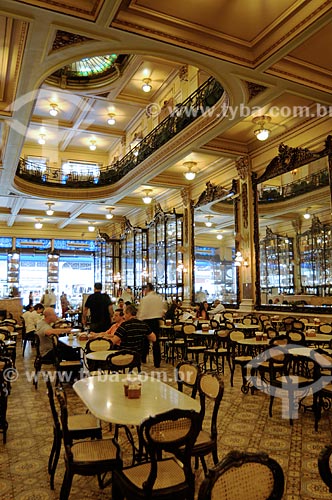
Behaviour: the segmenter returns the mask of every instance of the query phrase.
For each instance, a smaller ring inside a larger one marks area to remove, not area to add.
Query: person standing
[[[50,297],[49,290],[47,289],[45,289],[45,291],[40,301],[43,305],[46,309],[46,307],[50,307]]]
[[[70,304],[68,300],[67,296],[63,291],[60,297],[60,301],[62,313],[62,318],[65,318],[66,316],[66,312],[68,311]]]
[[[55,309],[56,307],[57,298],[55,294],[55,290],[53,287],[49,293],[49,300],[50,302],[49,306]]]
[[[155,333],[156,337],[156,340],[153,344],[153,354],[154,366],[159,369],[160,365],[161,359],[161,354],[159,341],[160,323],[160,319],[162,319],[166,309],[162,297],[155,292],[152,283],[148,283],[145,288],[145,294],[140,303],[138,313],[138,318],[149,326],[151,331]],[[146,364],[146,360],[149,350],[149,342],[145,339],[142,357],[142,362]]]
[[[123,291],[121,295],[121,300],[122,298],[124,302],[128,302],[132,303],[134,302],[134,298],[131,287],[129,286],[128,285],[124,291]]]
[[[85,327],[87,324],[87,318],[88,312],[90,309],[90,330],[96,333],[104,332],[110,328],[112,322],[113,310],[110,298],[108,294],[102,293],[102,284],[98,282],[94,284],[94,293],[88,297],[85,303],[83,311],[82,322]]]

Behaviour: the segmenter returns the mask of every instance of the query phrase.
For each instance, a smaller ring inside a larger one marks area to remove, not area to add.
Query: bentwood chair
[[[85,346],[84,353],[88,354],[92,352],[105,351],[109,351],[113,349],[113,344],[110,339],[99,337],[95,337],[97,338],[89,339]],[[84,356],[85,363],[87,367],[90,372],[96,371],[101,368],[105,369],[104,368],[106,364],[105,363],[97,362],[88,358]]]
[[[50,476],[50,488],[54,491],[54,478],[57,466],[61,448],[62,436],[62,431],[60,422],[55,404],[53,388],[50,379],[49,374],[46,375],[46,382],[47,392],[53,419],[53,442],[48,463],[48,472]],[[70,415],[68,417],[68,431],[70,440],[91,438],[92,439],[102,439],[102,431],[100,423],[94,416],[89,413],[82,414]],[[63,396],[66,402],[67,402],[65,393],[63,390]]]
[[[193,447],[192,454],[195,458],[195,467],[198,468],[198,459],[200,459],[205,475],[207,474],[207,468],[204,456],[212,454],[213,459],[215,466],[218,462],[217,419],[219,410],[224,391],[224,384],[219,375],[214,372],[206,372],[200,374],[198,378],[198,388],[201,407],[200,414],[202,427]],[[208,426],[206,412],[207,400],[211,401],[212,405],[212,414],[210,418],[209,431],[202,428]]]
[[[195,399],[197,393],[197,389],[198,377],[200,373],[199,365],[197,365],[195,361],[184,360],[179,363],[176,367],[176,379],[179,391],[183,392],[184,385],[185,386],[191,389],[191,397]]]
[[[322,449],[319,455],[318,460],[318,468],[320,476],[323,481],[328,488],[330,493],[332,493],[332,456],[332,445],[330,444]]]
[[[80,378],[80,373],[83,365],[81,360],[68,360],[62,359],[61,353],[58,346],[59,340],[57,335],[51,335],[53,346],[53,350],[55,358],[55,362],[56,372],[57,381],[66,382],[72,382]]]
[[[218,499],[237,500],[241,499],[262,500],[282,500],[284,489],[284,476],[283,471],[279,463],[264,453],[245,453],[234,450],[227,454],[214,468],[210,469],[208,474],[201,484],[198,495],[198,500],[211,500]]]
[[[36,350],[36,356],[34,362],[35,373],[33,379],[33,384],[36,390],[37,390],[38,386],[38,377],[43,365],[50,366],[55,366],[55,357],[53,356],[48,359],[47,360],[42,358],[40,351],[40,339],[38,335],[39,334],[35,334],[35,340],[34,342]]]
[[[10,380],[8,380],[8,375],[9,371],[8,370],[13,368],[13,364],[11,359],[9,357],[0,355],[0,432],[2,432],[3,438],[3,444],[7,443],[6,442],[7,432],[8,427],[7,414],[7,405],[8,397],[10,393]],[[5,378],[4,374],[7,374]]]
[[[117,468],[122,469],[122,460],[119,445],[115,439],[98,439],[86,441],[79,441],[73,444],[68,425],[68,413],[67,406],[63,391],[60,387],[57,387],[56,394],[60,405],[61,413],[62,433],[65,450],[65,472],[60,493],[60,500],[67,500],[69,497],[73,478],[75,474],[86,476],[90,476],[97,475],[99,487],[103,488],[105,485],[102,478],[107,472],[112,472]]]
[[[130,374],[135,367],[139,373],[141,370],[141,356],[139,352],[133,350],[127,349],[120,349],[117,351],[109,354],[106,359],[106,364],[108,373],[126,373],[126,369]]]
[[[192,410],[174,409],[147,419],[141,424],[139,431],[140,440],[148,455],[148,461],[122,470],[114,470],[113,476],[112,495],[113,500],[161,499],[166,500],[194,500],[194,476],[191,466],[191,457],[193,445],[199,432],[200,424],[200,415]],[[164,458],[163,453],[168,453]]]
[[[216,331],[214,335],[214,346],[209,348],[205,349],[204,354],[204,369],[206,370],[207,361],[209,360],[210,370],[214,369],[213,368],[213,364],[214,362],[218,373],[220,372],[224,373],[225,358],[229,362],[229,334],[230,330],[225,324],[220,326],[219,330]],[[221,358],[221,367],[219,362]]]
[[[235,369],[237,365],[241,367],[242,381],[242,390],[246,387],[247,382],[246,378],[247,372],[246,367],[248,363],[252,360],[252,355],[248,353],[248,348],[246,345],[239,343],[245,338],[245,334],[241,331],[237,330],[231,330],[229,334],[230,352],[230,366],[231,376],[230,380],[232,388],[233,384]]]

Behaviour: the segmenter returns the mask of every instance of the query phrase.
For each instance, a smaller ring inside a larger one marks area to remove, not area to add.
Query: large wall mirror
[[[237,192],[237,184],[234,180],[230,189],[207,182],[205,191],[201,193],[194,207],[194,288],[193,301],[202,302],[201,297],[210,302],[218,298],[229,307],[238,307],[239,303],[238,269],[234,264],[235,242],[234,233],[235,229],[234,206],[234,198]]]
[[[280,144],[279,154],[271,161],[262,175],[253,174],[253,187],[255,203],[254,225],[255,239],[256,269],[256,308],[287,306],[292,309],[305,308],[310,312],[319,307],[332,307],[332,236],[331,197],[332,147],[331,136],[327,136],[324,149],[316,152],[303,148],[293,148]]]

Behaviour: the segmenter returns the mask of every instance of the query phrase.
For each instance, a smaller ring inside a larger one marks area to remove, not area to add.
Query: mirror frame
[[[290,147],[281,143],[278,149],[279,153],[267,166],[262,175],[258,177],[256,172],[252,173],[252,185],[254,205],[254,237],[255,259],[255,309],[263,309],[270,308],[268,304],[262,306],[261,301],[260,272],[260,249],[258,199],[258,184],[313,162],[324,157],[328,157],[328,168],[330,192],[330,203],[332,208],[332,135],[328,135],[326,139],[324,149],[318,152],[313,152],[306,148],[296,148]],[[313,308],[310,312],[315,312]],[[321,307],[317,306],[318,310]]]

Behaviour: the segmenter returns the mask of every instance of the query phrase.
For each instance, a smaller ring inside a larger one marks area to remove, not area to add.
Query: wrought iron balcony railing
[[[263,204],[279,202],[298,196],[329,185],[329,175],[327,169],[323,169],[319,171],[295,181],[292,182],[279,187],[264,189],[260,192],[258,201]]]
[[[223,95],[224,90],[219,82],[211,77],[203,84],[181,104],[175,106],[174,110],[134,148],[119,160],[110,165],[100,168],[99,175],[88,171],[84,174],[73,171],[69,174],[64,174],[60,168],[42,167],[21,157],[15,174],[19,177],[35,183],[46,185],[54,185],[66,187],[98,187],[113,184],[117,182],[153,153],[184,129],[195,120],[214,106]]]

